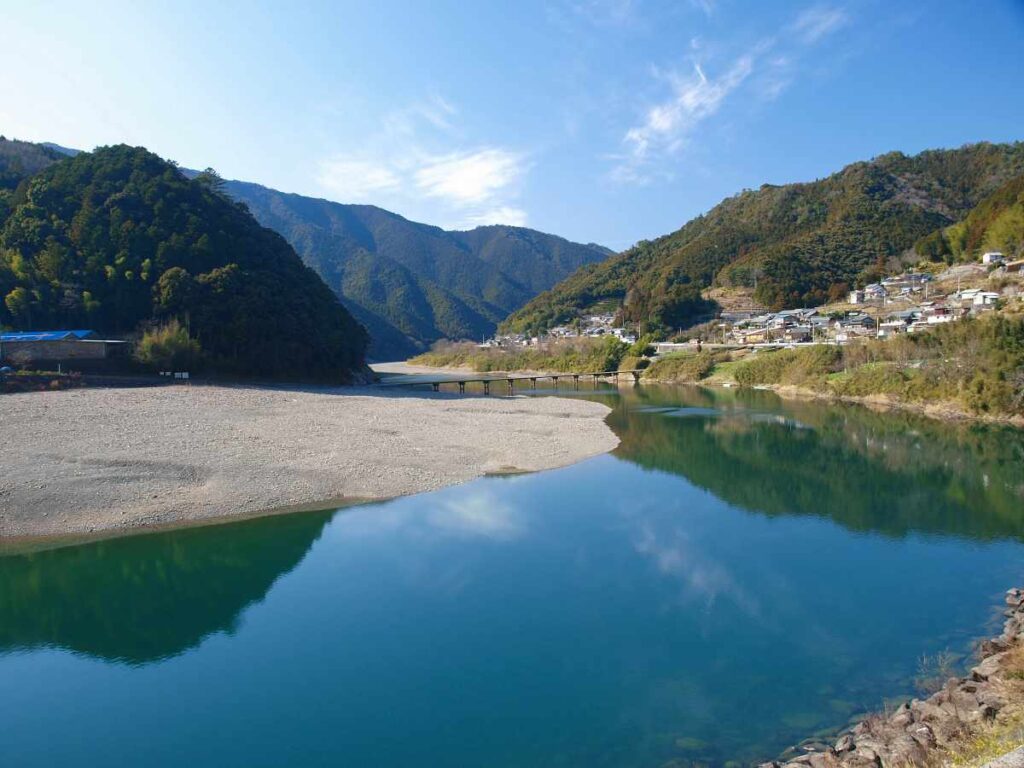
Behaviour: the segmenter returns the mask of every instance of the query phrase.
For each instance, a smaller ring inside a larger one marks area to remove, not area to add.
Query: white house
[[[973,306],[989,306],[995,304],[1001,296],[998,292],[980,291],[973,296]]]
[[[981,258],[981,263],[985,265],[995,265],[1002,264],[1005,259],[1003,252],[993,251],[991,252],[985,252]]]

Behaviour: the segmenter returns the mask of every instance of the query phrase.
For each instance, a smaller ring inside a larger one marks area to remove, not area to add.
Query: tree
[[[195,182],[212,192],[220,196],[225,196],[225,180],[211,167],[207,167],[195,177]]]
[[[31,325],[31,310],[32,298],[30,293],[26,288],[19,286],[12,290],[5,298],[5,305],[10,313],[19,321],[24,325]]]

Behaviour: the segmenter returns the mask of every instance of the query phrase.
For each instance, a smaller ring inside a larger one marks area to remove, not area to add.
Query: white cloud
[[[511,206],[500,206],[494,208],[478,211],[464,217],[460,222],[454,224],[449,228],[463,230],[485,225],[500,224],[523,227],[528,224],[528,213],[523,209]]]
[[[660,75],[658,67],[652,67],[655,74],[668,82],[671,92],[667,97],[646,107],[639,122],[625,130],[622,141],[624,151],[609,156],[615,163],[609,175],[613,181],[643,185],[657,178],[673,178],[674,174],[666,159],[677,153],[692,139],[698,128],[721,110],[729,98],[742,89],[764,101],[777,99],[799,74],[798,60],[810,47],[850,22],[847,12],[839,6],[814,5],[806,9],[773,36],[765,38],[711,75],[698,58],[706,47],[700,38],[692,38],[689,45],[692,68],[691,73]],[[715,10],[715,0],[691,0],[692,4],[710,14]]]
[[[638,168],[655,152],[675,152],[681,147],[690,133],[702,122],[717,113],[728,96],[750,76],[754,69],[755,53],[749,53],[736,60],[719,77],[709,78],[699,64],[694,64],[693,73],[686,77],[675,75],[669,76],[673,92],[670,98],[649,108],[642,123],[629,129],[623,139],[628,151],[625,161],[614,172],[619,179],[639,181],[646,177]]]
[[[847,24],[849,19],[845,11],[840,8],[823,6],[815,6],[805,10],[798,16],[793,25],[793,30],[804,44],[813,44]]]
[[[369,160],[348,156],[336,156],[321,162],[317,179],[320,185],[347,202],[366,202],[386,191],[396,190],[400,187],[401,181],[397,173],[392,169]]]
[[[495,145],[468,144],[458,123],[459,109],[439,95],[432,94],[405,108],[394,110],[380,118],[380,131],[367,138],[367,143],[356,151],[343,152],[326,158],[319,163],[315,178],[323,191],[338,202],[372,203],[424,221],[457,228],[497,223],[524,225],[528,215],[517,203],[529,165],[526,153]]]
[[[523,158],[516,154],[499,148],[485,148],[470,152],[454,153],[445,156],[430,158],[413,175],[417,187],[426,195],[446,199],[458,204],[472,204],[489,202],[500,192],[517,180],[524,171]]]

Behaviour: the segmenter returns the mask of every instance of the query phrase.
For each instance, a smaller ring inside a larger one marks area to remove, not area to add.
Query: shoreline
[[[959,764],[981,763],[1019,750],[1024,719],[1024,588],[1006,591],[1003,632],[998,636],[984,641],[979,645],[977,662],[966,675],[937,682],[939,689],[926,698],[904,702],[892,712],[869,714],[852,727],[840,732],[833,745],[792,747],[782,754],[803,752],[795,756],[762,763],[758,768],[888,768],[892,766],[933,766],[938,758],[960,758]],[[969,754],[985,736],[989,736],[988,750],[997,754]]]
[[[566,466],[612,450],[620,441],[604,421],[610,409],[598,403],[568,398],[471,398],[377,390],[225,386],[180,386],[149,389],[84,389],[5,395],[5,437],[0,448],[0,548],[27,547],[184,525],[226,522],[258,516],[384,500],[442,488],[490,475],[538,471]]]

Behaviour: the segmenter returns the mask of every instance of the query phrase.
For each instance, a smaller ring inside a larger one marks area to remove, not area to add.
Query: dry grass
[[[1004,659],[1002,693],[1009,703],[1000,712],[994,721],[976,727],[954,748],[938,755],[937,765],[961,768],[977,768],[1019,747],[1024,745],[1024,645],[1018,643]]]

